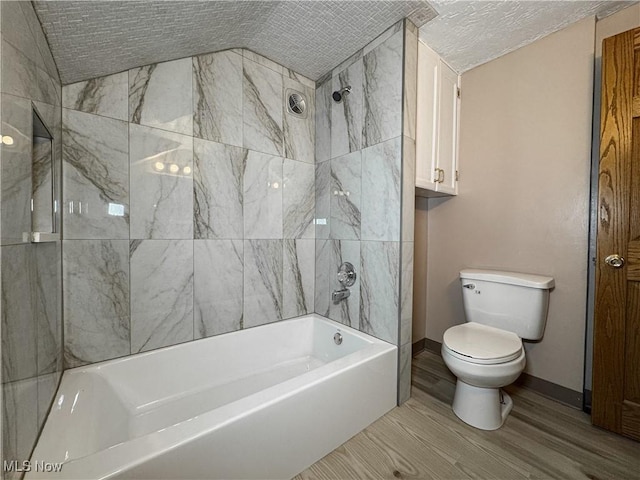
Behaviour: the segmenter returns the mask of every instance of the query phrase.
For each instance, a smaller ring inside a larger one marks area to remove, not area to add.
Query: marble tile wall
[[[61,87],[57,70],[38,20],[30,2],[0,2],[0,114],[2,135],[12,137],[13,143],[3,142],[0,148],[2,159],[0,171],[0,298],[2,355],[1,360],[2,392],[2,460],[28,460],[54,396],[63,367],[62,345],[61,242],[36,244],[24,243],[22,233],[51,226],[50,191],[53,183],[59,193],[61,148]],[[34,106],[54,138],[53,143],[39,144],[43,149],[34,149],[32,139],[32,112]],[[53,154],[55,175],[49,169],[40,169],[42,157],[38,153]],[[34,207],[47,206],[47,212],[34,211],[33,218],[29,206],[33,191]],[[5,472],[5,478],[20,478],[17,472]]]
[[[405,22],[404,39],[404,62],[403,67],[404,73],[403,96],[402,162],[401,177],[402,188],[401,199],[400,288],[400,319],[399,334],[400,356],[398,375],[399,381],[398,402],[401,404],[410,398],[411,388],[411,362],[412,340],[411,335],[412,325],[414,243],[415,199],[415,179],[416,159],[415,148],[417,105],[417,93],[418,29],[408,18]]]
[[[314,312],[315,258],[314,208],[315,204],[315,83],[247,50],[229,50],[137,68],[125,72],[63,87],[64,159],[64,243],[65,355],[67,366],[74,367]],[[305,95],[307,110],[302,118],[289,114],[284,100],[291,91]]]
[[[316,312],[397,345],[399,349],[399,404],[407,400],[410,390],[411,319],[413,255],[413,209],[415,159],[415,102],[417,47],[417,29],[408,21],[398,23],[322,78],[316,87],[316,277],[315,304]],[[332,291],[341,288],[336,276],[338,266],[345,261],[353,263],[359,279],[351,289],[351,296],[335,305],[331,300]],[[351,92],[340,104],[331,100],[331,92],[350,85]]]

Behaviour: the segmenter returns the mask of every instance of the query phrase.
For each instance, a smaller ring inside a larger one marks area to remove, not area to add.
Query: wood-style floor
[[[297,476],[295,480],[310,479],[513,479],[640,479],[640,443],[627,439],[592,426],[587,414],[543,397],[529,390],[514,385],[507,389],[514,401],[514,408],[502,428],[495,431],[482,431],[466,425],[455,416],[450,407],[455,389],[455,379],[436,354],[424,352],[413,359],[412,375],[413,381],[412,398],[402,406],[396,408],[328,455]]]

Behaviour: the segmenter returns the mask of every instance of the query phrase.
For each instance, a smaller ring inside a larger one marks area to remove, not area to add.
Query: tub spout
[[[332,292],[332,301],[336,304],[350,296],[350,290],[346,288],[345,288],[341,290],[336,290]]]

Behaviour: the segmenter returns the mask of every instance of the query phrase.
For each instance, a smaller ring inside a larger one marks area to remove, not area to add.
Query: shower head
[[[337,91],[334,91],[332,95],[333,100],[338,103],[342,102],[345,96],[351,93],[351,86],[346,86]]]

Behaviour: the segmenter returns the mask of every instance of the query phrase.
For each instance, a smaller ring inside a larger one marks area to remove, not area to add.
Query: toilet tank
[[[547,318],[549,295],[550,289],[554,287],[554,279],[550,277],[523,273],[474,269],[465,269],[460,272],[460,276],[466,320],[494,327],[513,332],[523,339],[538,340],[542,338]]]

